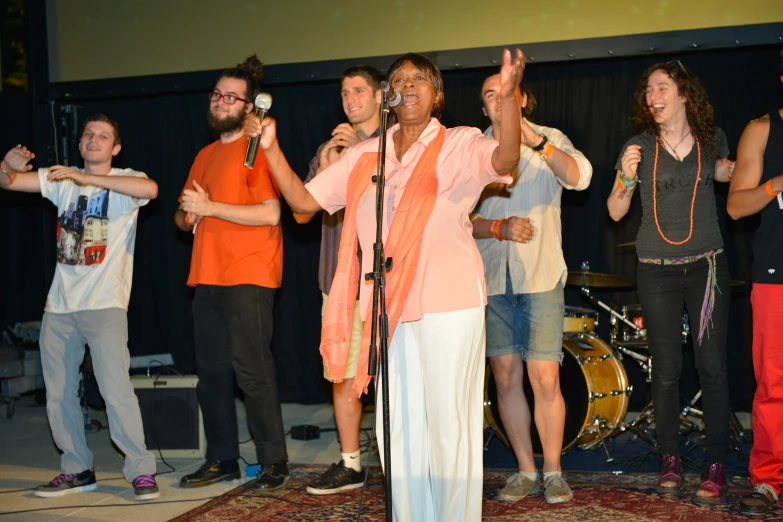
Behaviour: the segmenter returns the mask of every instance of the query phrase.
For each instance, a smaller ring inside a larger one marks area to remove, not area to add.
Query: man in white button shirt
[[[562,189],[583,190],[588,187],[592,174],[592,165],[560,130],[536,125],[527,120],[536,103],[534,97],[523,87],[518,93],[522,110],[521,157],[511,186],[489,185],[483,194],[473,219],[473,235],[483,258],[488,290],[487,323],[487,351],[496,383],[500,416],[519,465],[519,472],[511,476],[498,495],[499,500],[516,501],[541,490],[541,483],[534,461],[530,431],[531,415],[523,389],[523,360],[527,362],[528,373],[536,404],[534,415],[544,454],[544,486],[547,503],[569,502],[573,495],[562,476],[560,464],[565,418],[565,406],[559,383],[559,367],[563,358],[562,346],[564,305],[563,287],[567,273],[562,251],[561,208]],[[485,136],[497,139],[493,129],[499,127],[501,115],[497,101],[500,84],[499,74],[485,79],[481,92],[484,113],[493,123],[485,132]]]

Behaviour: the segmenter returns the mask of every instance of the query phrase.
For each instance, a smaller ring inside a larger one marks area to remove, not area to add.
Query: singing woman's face
[[[659,125],[664,124],[681,115],[685,110],[685,99],[679,95],[677,86],[675,82],[665,71],[658,69],[649,76],[647,84],[646,97],[647,104],[655,120]]]
[[[392,89],[400,91],[403,99],[400,104],[394,108],[397,118],[401,125],[414,125],[429,122],[433,107],[440,96],[428,75],[407,61],[394,75],[391,80]]]

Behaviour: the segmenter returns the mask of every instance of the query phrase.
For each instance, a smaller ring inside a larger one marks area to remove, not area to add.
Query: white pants
[[[389,349],[389,374],[393,515],[397,522],[452,522],[481,521],[483,468],[483,395],[485,360],[485,310],[482,306],[474,309],[442,313],[425,314],[419,321],[398,324]],[[376,430],[381,452],[383,456],[383,434],[382,417],[378,417]],[[379,378],[377,390],[377,410],[382,416],[381,383]]]

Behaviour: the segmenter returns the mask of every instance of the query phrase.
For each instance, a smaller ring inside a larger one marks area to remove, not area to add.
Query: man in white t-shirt
[[[78,398],[79,367],[84,357],[85,344],[89,344],[96,378],[107,407],[111,437],[125,455],[124,476],[134,486],[135,500],[148,500],[160,496],[155,480],[156,460],[146,449],[139,404],[129,378],[130,357],[127,347],[127,311],[132,281],[133,257],[138,209],[157,196],[157,184],[140,171],[112,168],[112,160],[122,148],[118,123],[99,113],[86,119],[79,144],[84,170],[57,165],[31,172],[34,155],[21,145],[11,149],[0,163],[0,188],[20,192],[39,192],[58,207],[57,264],[53,282],[48,295],[41,327],[40,343],[42,366],[47,393],[47,413],[54,440],[61,452],[61,473],[49,483],[36,488],[33,494],[42,498],[97,489],[92,453],[87,446],[82,412]]]

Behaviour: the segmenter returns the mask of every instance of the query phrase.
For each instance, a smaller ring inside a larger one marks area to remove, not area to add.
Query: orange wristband
[[[540,154],[541,159],[543,160],[547,160],[551,155],[555,147],[552,143],[551,141],[548,141],[543,150]]]
[[[186,212],[184,216],[184,220],[187,225],[193,225],[189,222],[188,217],[188,213]]]
[[[500,227],[505,219],[501,219],[499,220],[494,220],[490,227],[490,234],[494,237],[499,241],[504,241],[504,239],[500,232]]]
[[[778,195],[772,190],[771,185],[771,181],[773,180],[769,179],[764,185],[767,192],[769,196],[774,198]]]

